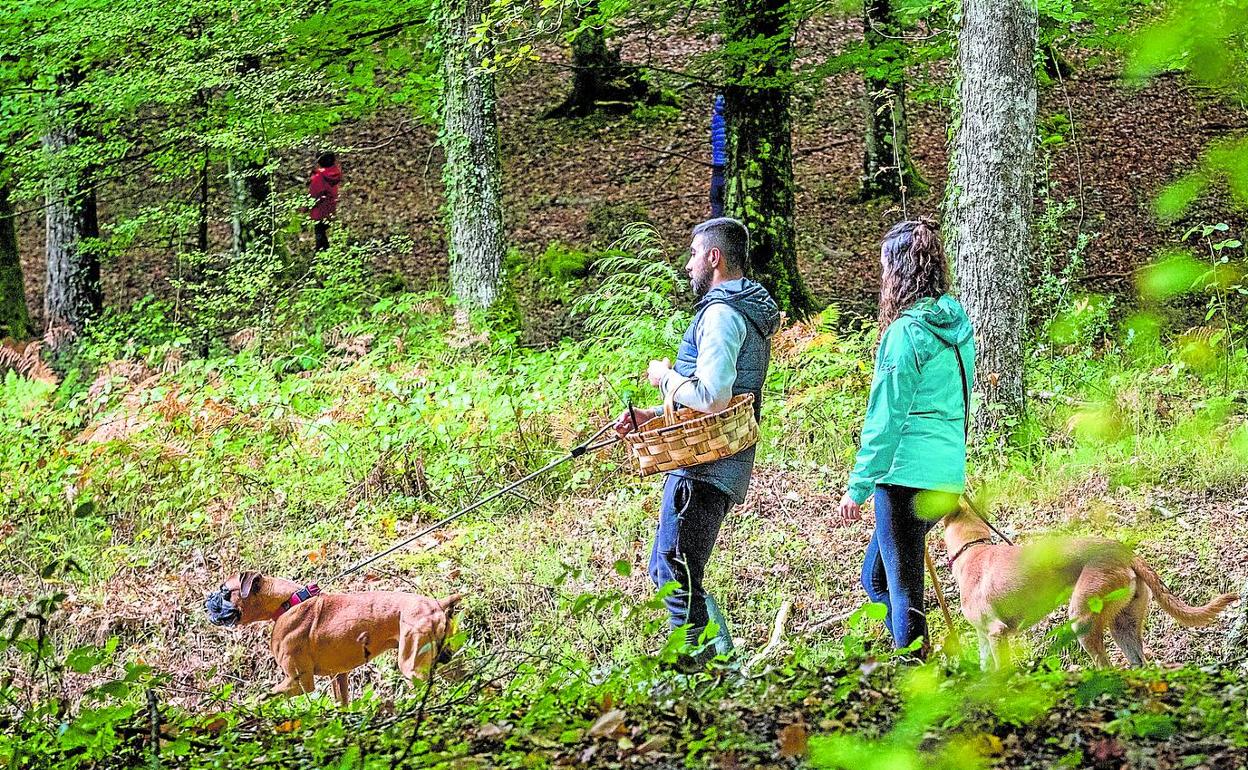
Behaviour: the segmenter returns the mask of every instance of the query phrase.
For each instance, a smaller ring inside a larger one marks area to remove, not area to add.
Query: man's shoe
[[[707,594],[705,598],[709,619],[716,624],[718,631],[712,642],[716,655],[728,656],[732,653],[734,646],[726,618],[711,595]]]

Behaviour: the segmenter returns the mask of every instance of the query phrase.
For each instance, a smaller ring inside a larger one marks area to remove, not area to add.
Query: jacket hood
[[[319,169],[318,172],[329,184],[336,186],[342,181],[342,173],[339,166],[335,165],[330,167]]]
[[[962,345],[973,337],[973,330],[970,320],[962,306],[952,295],[946,294],[937,299],[923,298],[902,313],[902,317],[907,317],[921,324],[935,336],[949,345]]]
[[[767,290],[760,284],[748,278],[741,278],[724,282],[714,287],[703,296],[695,307],[695,311],[699,311],[713,303],[720,302],[724,303],[741,313],[753,324],[764,337],[770,337],[779,329],[780,313],[777,305]]]

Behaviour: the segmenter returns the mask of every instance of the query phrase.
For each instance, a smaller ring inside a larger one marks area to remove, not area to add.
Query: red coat
[[[338,200],[338,187],[343,177],[338,165],[317,169],[312,176],[309,185],[309,195],[317,201],[308,212],[311,219],[318,221],[326,219],[335,213]]]

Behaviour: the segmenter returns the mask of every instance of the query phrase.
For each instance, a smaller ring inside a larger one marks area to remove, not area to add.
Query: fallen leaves
[[[601,715],[589,729],[588,734],[592,737],[606,737],[614,734],[624,726],[625,712],[620,709],[613,709]]]
[[[781,729],[777,738],[779,755],[784,758],[793,758],[805,756],[808,752],[808,732],[806,727],[802,722],[788,725]]]

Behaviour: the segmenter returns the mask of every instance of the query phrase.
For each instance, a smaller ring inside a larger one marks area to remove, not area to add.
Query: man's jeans
[[[657,533],[649,564],[649,573],[657,589],[675,581],[680,587],[665,598],[672,629],[685,626],[689,645],[696,644],[707,626],[709,618],[714,617],[719,629],[715,642],[716,651],[724,653],[731,649],[731,639],[725,622],[703,586],[704,572],[723,520],[732,506],[731,499],[715,487],[704,482],[670,474],[666,478]]]
[[[924,636],[924,648],[928,646],[928,632],[924,607],[924,560],[925,536],[938,519],[923,519],[916,514],[915,499],[924,490],[894,485],[881,484],[876,486],[874,496],[875,531],[867,549],[862,572],[862,583],[870,599],[888,606],[886,624],[892,635],[896,649],[906,648],[916,639]]]

